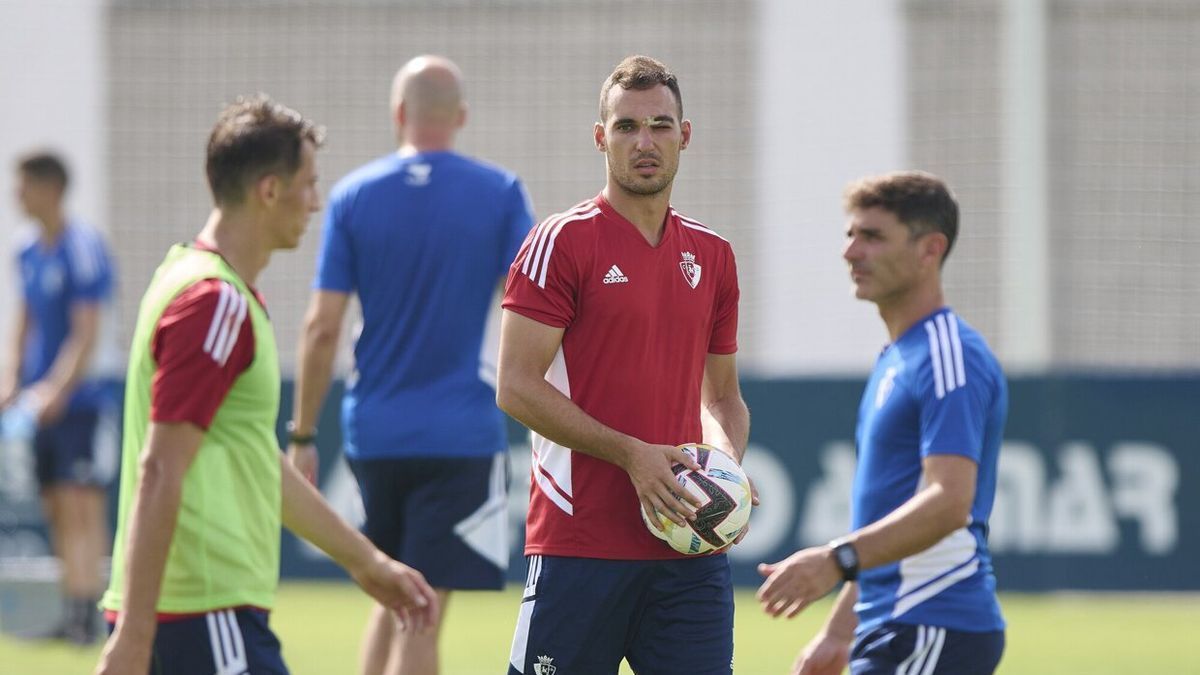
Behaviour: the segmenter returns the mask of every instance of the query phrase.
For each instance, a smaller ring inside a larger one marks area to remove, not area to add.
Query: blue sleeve
[[[21,248],[15,258],[15,280],[21,290],[21,297],[23,302],[27,304],[31,302],[31,295],[32,289],[26,275],[26,261],[27,249]]]
[[[509,188],[507,205],[505,211],[505,243],[498,269],[497,277],[505,275],[520,249],[534,223],[534,217],[531,201],[519,178],[514,178]]]
[[[108,300],[112,294],[113,280],[112,259],[104,239],[97,233],[88,232],[74,237],[68,245],[67,255],[70,261],[72,285],[72,301],[91,303],[98,303]]]
[[[939,454],[952,454],[965,456],[976,462],[980,462],[988,411],[995,399],[996,379],[978,355],[966,350],[963,361],[963,377],[961,382],[954,376],[942,380],[944,384],[941,388],[934,386],[938,373],[928,363],[921,369],[920,380],[924,385],[920,391],[920,451],[922,457]]]
[[[350,293],[357,287],[354,270],[354,259],[353,244],[349,230],[346,215],[348,199],[344,193],[336,193],[331,199],[326,213],[313,288],[319,290],[326,290]]]

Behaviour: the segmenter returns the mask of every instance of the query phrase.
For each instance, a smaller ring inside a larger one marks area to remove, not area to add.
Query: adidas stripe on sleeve
[[[594,217],[599,213],[599,209],[589,203],[584,203],[567,212],[549,218],[533,231],[527,247],[517,259],[520,264],[521,273],[540,288],[545,288],[547,276],[553,256],[557,238],[567,224]]]
[[[151,400],[151,420],[161,422],[189,422],[206,430],[237,377],[252,363],[254,355],[254,339],[247,298],[230,283],[215,279],[208,279],[195,283],[176,297],[162,315],[154,335],[152,349],[157,368],[153,381]]]
[[[551,217],[532,230],[510,269],[503,302],[503,307],[545,324],[560,327],[569,326],[575,317],[575,297],[580,281],[570,252],[564,249],[563,231],[573,224],[594,218],[601,212],[590,200],[568,211]],[[618,273],[612,277],[615,283],[624,276]]]
[[[959,336],[957,317],[950,313],[938,314],[924,322],[924,328],[928,336],[934,382],[935,397],[941,400],[947,393],[966,385],[966,375],[964,365],[962,344]]]
[[[928,368],[919,368],[918,385],[924,401],[920,411],[921,429],[921,454],[961,454],[979,462],[987,410],[993,395],[989,379],[979,370],[973,370],[971,366],[980,367],[969,358],[960,336],[958,318],[953,312],[946,311],[933,315],[922,323],[928,345]]]

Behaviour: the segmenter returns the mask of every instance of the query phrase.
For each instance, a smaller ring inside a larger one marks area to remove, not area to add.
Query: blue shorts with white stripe
[[[259,609],[244,608],[218,610],[190,618],[160,622],[155,635],[149,675],[289,675],[282,658],[280,643],[269,627],[267,612]]]
[[[530,555],[526,585],[510,655],[508,675],[616,675],[624,659],[635,673],[658,675],[730,675],[733,671],[733,623],[734,609],[729,562],[724,554],[679,559],[657,560],[616,560]]]
[[[507,452],[483,457],[416,457],[349,460],[349,464],[358,482],[366,516],[363,532],[380,550],[421,572],[434,588],[472,590],[499,590],[503,588],[509,557],[507,537],[493,534],[507,532]]]
[[[1004,631],[980,632],[965,632],[933,626],[886,622],[857,638],[852,649],[850,667],[851,675],[990,675],[996,671],[1006,642]]]

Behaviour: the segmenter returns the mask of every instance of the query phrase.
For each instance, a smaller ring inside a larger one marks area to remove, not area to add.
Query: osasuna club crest
[[[553,657],[545,656],[538,656],[538,662],[533,665],[533,671],[535,675],[554,675],[558,667],[552,665]]]
[[[685,279],[692,289],[696,288],[701,278],[702,270],[701,266],[695,262],[696,258],[695,254],[690,252],[681,252],[682,260],[679,265]]]

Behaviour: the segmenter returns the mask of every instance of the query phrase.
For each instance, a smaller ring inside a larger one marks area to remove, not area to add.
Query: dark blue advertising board
[[[1200,377],[1058,376],[1010,379],[1010,412],[989,539],[1001,590],[1200,590],[1200,481],[1200,411]],[[854,467],[854,417],[863,381],[849,379],[747,380],[742,389],[753,416],[751,443],[744,465],[761,493],[762,504],[753,515],[751,533],[730,555],[737,584],[757,584],[756,563],[781,559],[800,547],[824,542],[844,533],[849,521],[849,489]],[[361,513],[352,477],[337,455],[340,438],[334,405],[329,403],[321,426],[322,490],[341,512],[352,519]],[[513,554],[509,577],[515,581],[525,577],[520,545],[529,487],[529,433],[514,422],[510,426],[512,480],[510,507]],[[288,575],[325,575],[337,572],[318,553],[286,537],[283,572]]]
[[[1001,457],[997,495],[989,537],[1001,590],[1200,590],[1200,452],[1200,377],[1090,376],[1013,377],[1010,381],[1010,416]],[[744,465],[760,491],[762,505],[753,513],[751,533],[730,554],[736,583],[757,584],[756,563],[781,559],[802,546],[823,543],[845,532],[849,519],[849,488],[854,469],[854,417],[863,381],[846,379],[746,380],[742,389],[753,416],[751,443]],[[0,451],[0,557],[46,555],[49,549],[38,511],[29,456],[8,442]],[[362,518],[357,488],[340,454],[340,431],[336,412],[340,391],[334,388],[320,424],[321,490],[340,513],[355,522]],[[530,487],[528,432],[511,422],[510,542],[513,550],[510,579],[523,580],[522,525]],[[340,575],[324,555],[284,534],[283,575],[295,577]],[[290,412],[291,383],[285,385],[279,433]]]

